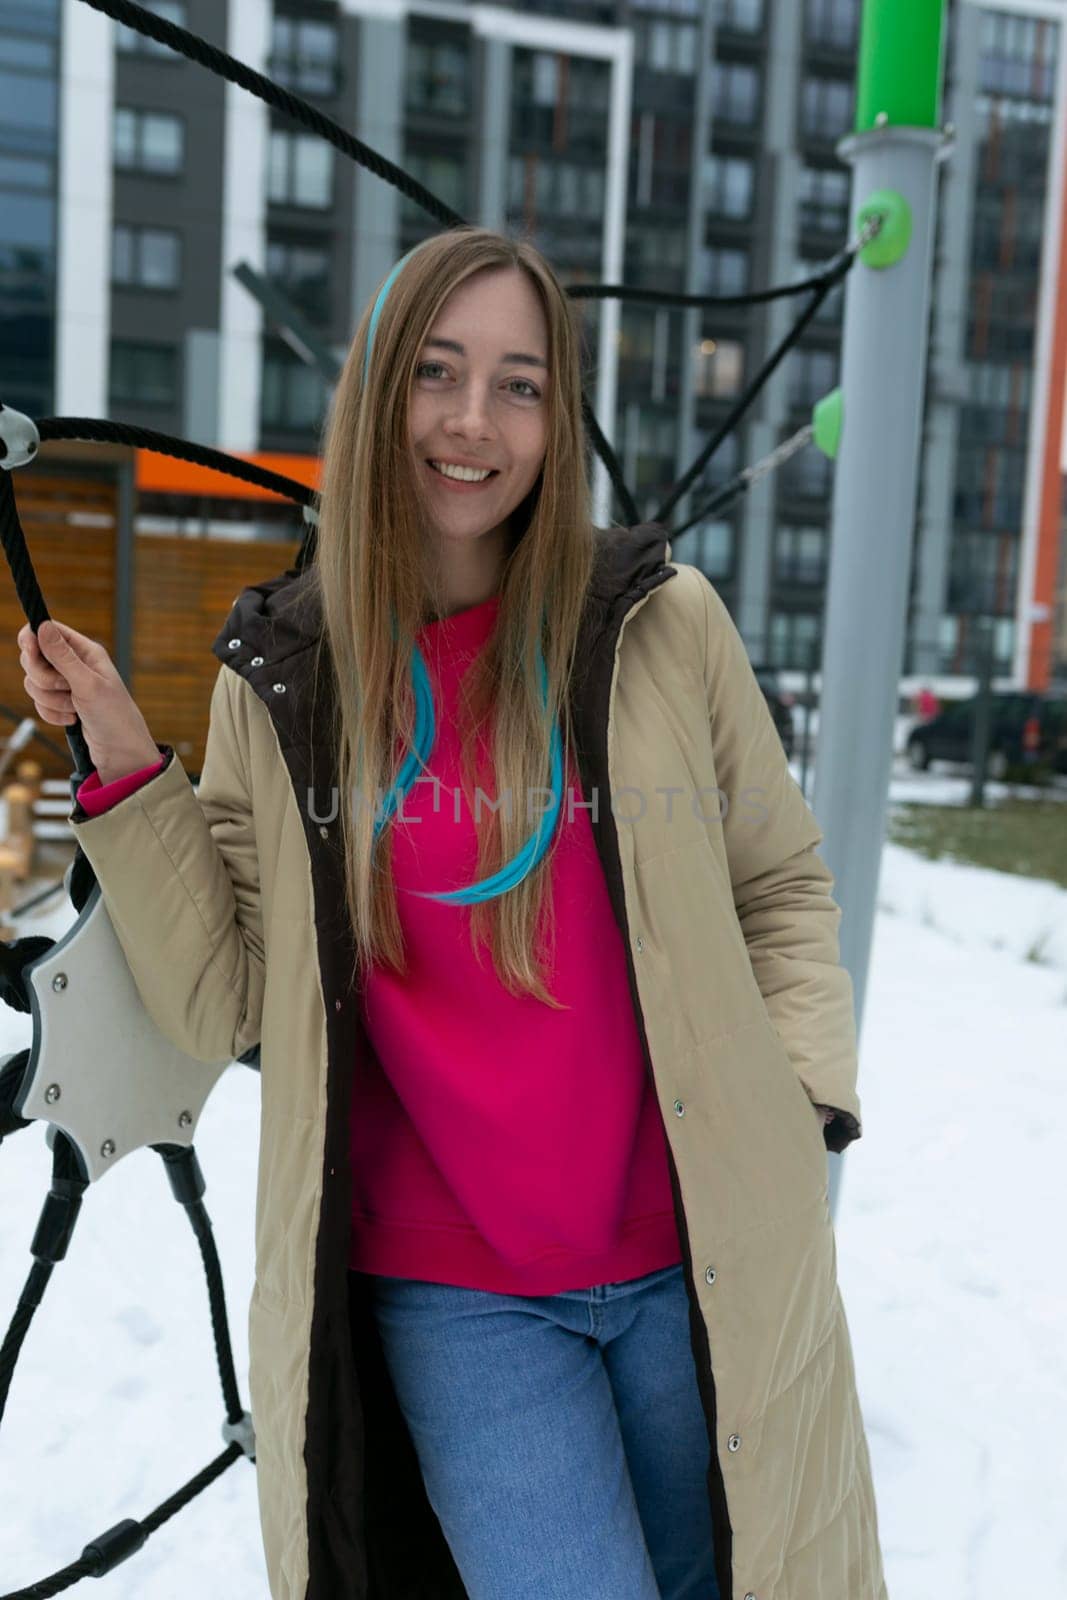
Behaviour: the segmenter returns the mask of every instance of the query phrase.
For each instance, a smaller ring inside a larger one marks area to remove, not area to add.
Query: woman
[[[145,1004],[162,1030],[195,1058],[227,1062],[261,1043],[262,1109],[250,1371],[261,1518],[273,1597],[509,1600],[885,1600],[871,1476],[836,1268],[825,1153],[860,1136],[851,982],[838,960],[838,916],[816,822],[792,778],[767,707],[725,607],[697,568],[673,562],[661,528],[593,529],[582,431],[579,334],[566,293],[530,244],[474,227],[424,241],[397,266],[360,322],[335,398],[325,446],[317,561],[243,591],[213,648],[220,661],[198,794],[169,746],[157,746],[102,648],[65,627],[20,633],[27,688],[46,721],[80,717],[99,772],[82,785],[71,821],[97,875]]]

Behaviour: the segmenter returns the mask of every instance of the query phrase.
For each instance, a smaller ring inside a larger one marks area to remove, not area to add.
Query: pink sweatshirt
[[[477,832],[461,786],[456,716],[459,679],[492,631],[500,601],[497,597],[424,627],[418,637],[433,687],[438,727],[428,777],[413,787],[391,825],[393,873],[409,971],[403,978],[377,967],[365,979],[362,1014],[373,1047],[352,1086],[352,1217],[349,1266],[355,1270],[534,1296],[634,1278],[681,1260],[661,1116],[644,1067],[628,984],[626,960],[573,762],[566,768],[562,811],[551,848],[550,888],[557,915],[553,959],[545,963],[548,984],[562,1011],[504,990],[485,951],[477,961],[470,946],[470,907],[417,898],[410,890],[448,890],[471,884],[477,876]],[[153,776],[161,763],[101,788],[88,778],[77,799],[93,816]],[[496,799],[490,766],[483,764],[482,789]],[[484,738],[478,760],[488,761]]]

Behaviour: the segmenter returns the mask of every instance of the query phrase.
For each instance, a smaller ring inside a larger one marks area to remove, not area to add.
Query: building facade
[[[235,88],[71,0],[17,7],[0,0],[0,33],[20,86],[0,102],[0,360],[6,397],[29,410],[110,415],[233,449],[314,452],[330,392],[321,364],[233,274],[241,263],[283,292],[335,361],[384,273],[436,224],[393,189]],[[803,275],[847,242],[854,206],[837,142],[852,128],[860,0],[525,0],[512,37],[484,35],[459,0],[156,0],[154,8],[304,95],[471,219],[528,233],[569,284],[601,280],[611,65],[575,47],[575,29],[632,29],[635,41],[622,276],[628,284],[730,296]],[[1063,213],[1064,52],[1058,0],[952,0],[947,54],[946,117],[955,125],[955,149],[942,174],[923,461],[904,674],[930,679],[973,675],[978,619],[993,616],[997,673],[1036,683],[1067,672],[1063,614],[1035,633],[1034,573],[1061,551],[1059,464],[1052,532],[1047,508],[1049,419],[1064,382],[1050,354]],[[623,303],[620,314],[618,396],[610,433],[643,517],[652,515],[791,323],[802,301],[698,311]],[[678,537],[674,554],[700,565],[721,591],[757,664],[794,671],[818,666],[828,564],[832,466],[809,448],[719,516]],[[728,478],[790,436],[838,380],[844,291],[838,291],[667,523],[679,526]],[[597,361],[597,302],[584,302],[591,371]]]

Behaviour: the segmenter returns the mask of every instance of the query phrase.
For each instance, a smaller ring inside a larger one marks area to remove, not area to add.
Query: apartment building
[[[339,360],[365,303],[396,258],[437,225],[391,188],[238,90],[73,0],[39,0],[30,9],[0,0],[0,377],[5,397],[29,410],[104,414],[244,451],[315,452],[330,390],[321,361],[233,275],[242,262],[282,292],[315,334],[320,356]],[[602,279],[613,64],[589,44],[626,28],[635,38],[625,182],[624,281],[637,285],[732,295],[799,276],[840,249],[851,233],[850,173],[836,150],[852,123],[860,0],[570,0],[488,8],[501,24],[488,32],[465,4],[430,0],[155,0],[154,8],[308,97],[471,219],[528,232],[569,284]],[[950,9],[945,110],[956,144],[942,170],[931,350],[905,673],[940,678],[973,674],[979,618],[995,617],[996,670],[1024,682],[1067,675],[1067,621],[1041,616],[1032,577],[1061,551],[1059,454],[1049,468],[1056,376],[1056,285],[1063,240],[1065,70],[1059,0],[955,0]],[[699,312],[623,304],[619,318],[617,406],[608,428],[643,517],[651,516],[797,313],[797,302]],[[674,553],[701,566],[723,594],[757,662],[792,671],[818,664],[827,572],[833,468],[810,449],[719,516],[679,537]],[[670,520],[677,526],[735,471],[787,438],[838,380],[844,292],[838,291]],[[598,361],[599,305],[584,301],[591,375]]]

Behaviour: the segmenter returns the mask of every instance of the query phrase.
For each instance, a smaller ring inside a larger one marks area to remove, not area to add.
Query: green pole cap
[[[905,255],[909,247],[912,234],[912,214],[910,206],[904,196],[895,190],[883,189],[874,192],[858,211],[855,230],[860,231],[872,217],[878,215],[884,220],[881,230],[860,252],[859,258],[867,267],[883,269],[893,265]]]
[[[818,401],[813,409],[813,442],[818,449],[831,460],[836,459],[840,447],[843,425],[843,391],[839,386]]]
[[[864,0],[858,64],[855,132],[863,132],[880,125],[936,128],[940,117],[945,32],[946,0]]]

